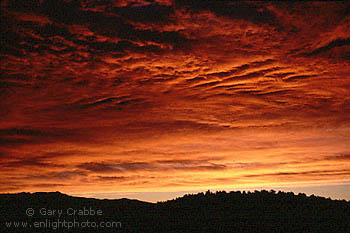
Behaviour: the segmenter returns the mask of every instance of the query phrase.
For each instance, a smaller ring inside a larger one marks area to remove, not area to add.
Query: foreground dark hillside
[[[333,200],[314,196],[308,197],[303,194],[296,195],[289,193],[265,191],[250,193],[232,192],[228,193],[224,192],[211,193],[209,192],[189,195],[173,200],[156,204],[127,199],[113,200],[102,200],[72,197],[58,192],[54,193],[40,193],[0,194],[0,232],[346,232],[350,232],[350,202]]]

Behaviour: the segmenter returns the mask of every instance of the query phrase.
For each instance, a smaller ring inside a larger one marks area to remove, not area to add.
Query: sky
[[[0,142],[0,193],[55,191],[81,196],[114,198],[127,197],[156,201],[195,190],[248,190],[256,188],[281,189],[350,200],[350,4],[346,2],[290,2],[163,0],[86,0],[82,1],[46,0],[5,0],[1,3],[1,17]]]

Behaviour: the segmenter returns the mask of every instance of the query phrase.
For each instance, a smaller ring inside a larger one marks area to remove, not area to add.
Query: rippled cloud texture
[[[174,191],[210,188],[225,189],[240,187],[284,185],[347,184],[350,180],[350,8],[347,2],[272,2],[201,1],[179,0],[70,1],[56,0],[1,0],[0,161],[0,192],[39,191],[60,191],[68,193],[158,191]]]

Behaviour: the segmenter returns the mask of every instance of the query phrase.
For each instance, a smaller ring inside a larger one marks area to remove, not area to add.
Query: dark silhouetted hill
[[[0,194],[0,232],[136,232],[260,232],[330,232],[343,233],[350,232],[350,202],[346,201],[333,200],[314,196],[309,197],[304,194],[298,194],[270,191],[242,192],[219,192],[213,193],[209,192],[187,195],[180,198],[156,204],[127,199],[111,200],[101,200],[90,198],[72,197],[58,192],[52,193],[38,193]]]

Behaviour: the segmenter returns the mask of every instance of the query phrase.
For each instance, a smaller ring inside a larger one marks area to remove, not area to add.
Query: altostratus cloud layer
[[[350,21],[349,4],[345,2],[301,2],[297,3],[279,2],[193,1],[143,0],[121,1],[6,0],[1,2],[1,65],[0,182],[1,192],[35,191],[94,192],[185,190],[204,188],[230,188],[239,186],[348,183],[350,179],[350,90]]]

